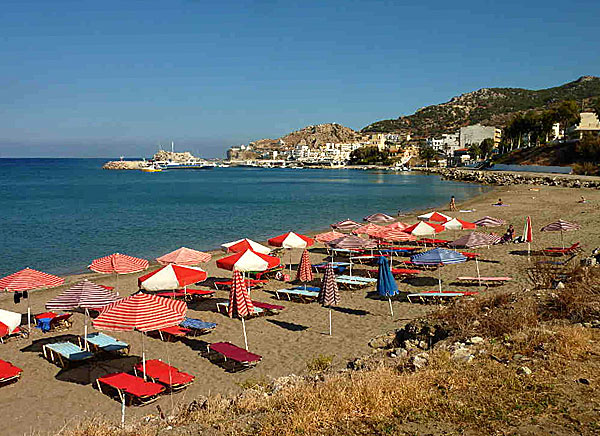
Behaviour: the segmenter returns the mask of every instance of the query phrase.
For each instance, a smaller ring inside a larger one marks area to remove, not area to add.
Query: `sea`
[[[152,260],[182,246],[204,251],[218,248],[220,244],[245,237],[261,241],[288,231],[303,233],[329,229],[330,224],[348,218],[358,221],[371,213],[382,212],[392,215],[447,205],[452,194],[459,201],[484,193],[491,188],[479,185],[440,180],[439,176],[419,174],[414,172],[370,171],[351,169],[302,169],[216,168],[208,170],[169,170],[157,173],[102,170],[101,165],[109,159],[6,159],[0,159],[0,277],[27,267],[55,274],[72,274],[85,272],[92,259],[117,252]],[[408,217],[402,221],[415,222]]]

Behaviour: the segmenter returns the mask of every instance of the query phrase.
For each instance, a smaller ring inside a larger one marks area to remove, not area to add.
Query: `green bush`
[[[311,360],[307,362],[307,370],[311,373],[320,373],[325,371],[331,368],[334,356],[332,355],[326,355],[320,354]]]

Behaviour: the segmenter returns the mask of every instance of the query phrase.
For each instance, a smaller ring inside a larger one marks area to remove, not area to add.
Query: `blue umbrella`
[[[390,307],[391,315],[393,318],[393,312],[391,300],[391,296],[395,295],[399,292],[398,287],[391,271],[388,260],[384,256],[380,256],[378,260],[379,269],[378,270],[377,291],[381,296],[389,298],[388,299]]]
[[[417,265],[443,265],[461,263],[465,262],[468,259],[460,253],[455,251],[441,248],[436,248],[425,252],[417,254],[410,257],[411,262]],[[438,268],[439,276],[439,287],[441,293],[441,272]]]

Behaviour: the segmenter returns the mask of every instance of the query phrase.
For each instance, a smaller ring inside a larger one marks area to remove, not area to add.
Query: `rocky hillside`
[[[308,126],[302,129],[295,131],[277,139],[263,139],[250,143],[253,149],[258,150],[284,150],[293,148],[298,145],[306,145],[314,147],[327,143],[342,143],[360,141],[362,137],[361,134],[347,127],[334,123],[323,124]]]
[[[585,106],[591,99],[600,95],[600,78],[592,76],[582,76],[578,80],[556,87],[538,90],[530,90],[518,88],[485,88],[456,97],[445,103],[424,107],[412,115],[376,122],[365,127],[362,131],[366,133],[385,132],[395,132],[420,137],[427,137],[456,130],[460,127],[477,123],[502,127],[518,112],[539,108],[547,108],[559,102],[566,100],[575,100]]]

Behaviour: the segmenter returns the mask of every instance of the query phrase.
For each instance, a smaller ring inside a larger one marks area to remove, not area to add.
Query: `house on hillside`
[[[491,126],[484,126],[480,124],[476,124],[471,126],[461,127],[459,133],[459,148],[467,148],[472,145],[479,145],[483,140],[489,138],[494,140],[494,148],[497,148],[501,140],[502,133],[501,129]]]
[[[593,134],[597,136],[600,135],[600,121],[597,116],[595,112],[580,112],[580,123],[568,130],[571,135],[581,139],[585,133]]]

